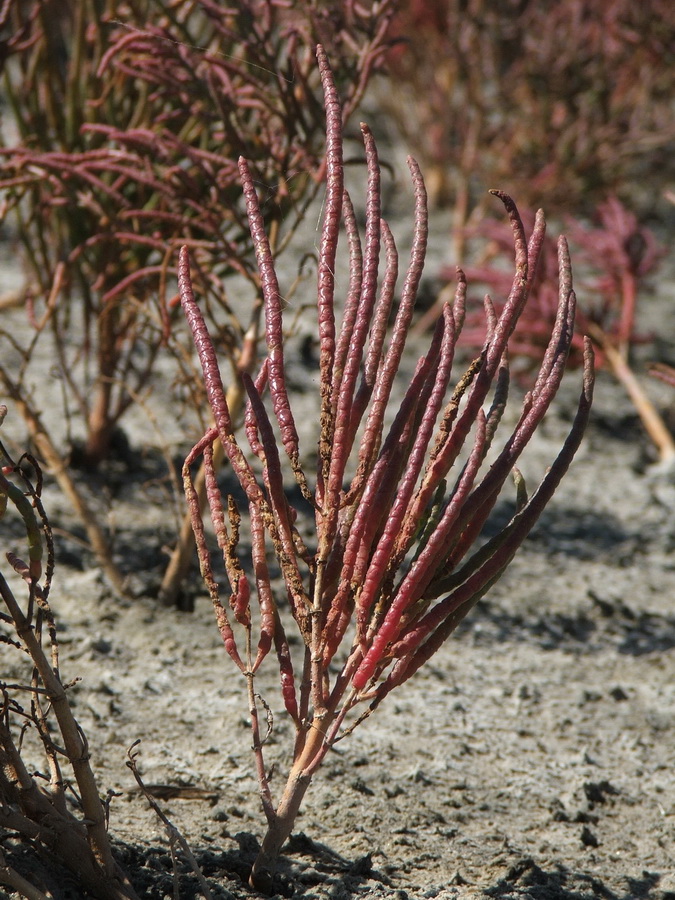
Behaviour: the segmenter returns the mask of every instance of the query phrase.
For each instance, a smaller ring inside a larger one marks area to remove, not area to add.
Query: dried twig
[[[28,563],[9,551],[6,559],[26,584],[28,597],[25,606],[21,605],[4,574],[0,572],[0,596],[7,612],[1,619],[10,632],[8,643],[24,652],[33,665],[30,688],[30,712],[13,697],[14,688],[3,684],[0,717],[0,826],[40,845],[57,858],[79,878],[83,887],[102,900],[134,900],[136,894],[114,859],[107,833],[107,817],[91,767],[87,739],[73,715],[66,686],[60,677],[56,626],[49,602],[49,591],[53,568],[53,549],[48,521],[37,491],[22,477],[19,485],[11,477],[20,471],[0,443],[0,517],[13,507],[22,519],[27,537]],[[38,786],[38,774],[28,770],[21,755],[21,736],[26,726],[34,728],[42,744],[48,767],[47,791]],[[65,798],[70,785],[65,773],[66,766],[71,769],[82,811],[81,819],[69,812]],[[47,547],[45,574],[43,578],[43,550]],[[50,653],[45,650],[43,630],[47,634]],[[5,417],[6,407],[0,407],[0,424]]]
[[[205,900],[213,900],[213,896],[204,875],[195,858],[185,838],[169,819],[156,801],[152,792],[145,786],[137,766],[138,753],[136,749],[141,742],[137,739],[128,750],[127,766],[131,771],[141,791],[154,812],[162,822],[166,828],[171,850],[172,859],[174,859],[174,876],[177,882],[177,874],[175,867],[174,847],[178,844],[199,882]]]

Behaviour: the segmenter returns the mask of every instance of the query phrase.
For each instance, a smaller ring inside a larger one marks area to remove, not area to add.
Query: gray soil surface
[[[431,662],[331,753],[311,786],[280,865],[278,896],[340,900],[347,898],[531,898],[535,900],[663,900],[675,898],[675,610],[675,476],[656,465],[630,401],[606,373],[599,374],[591,426],[571,471],[507,574]],[[119,558],[132,563],[138,599],[124,603],[112,597],[91,558],[67,535],[82,532],[48,478],[44,502],[55,526],[58,566],[51,599],[60,629],[62,676],[82,679],[72,690],[77,716],[87,736],[102,794],[111,789],[110,825],[121,859],[142,898],[200,897],[194,877],[181,857],[174,875],[166,830],[137,789],[126,763],[127,748],[140,739],[139,768],[166,815],[187,839],[217,899],[255,897],[244,883],[264,827],[255,779],[244,682],[223,650],[209,603],[195,573],[195,612],[162,609],[146,590],[161,542],[172,534],[153,479],[161,467],[141,415],[127,425],[130,444],[139,459],[134,476],[118,470],[116,484],[88,481],[92,497],[111,502]],[[522,467],[531,487],[555,455],[570,425],[580,378],[572,371]],[[274,731],[267,748],[267,762],[278,770],[271,787],[280,790],[294,735],[283,714],[272,660],[256,684],[274,714]],[[673,281],[645,303],[645,329],[673,326]],[[16,867],[48,876],[49,868],[24,847],[11,856]],[[21,421],[12,407],[2,433],[21,445]],[[62,875],[54,898],[79,898],[78,890]],[[647,388],[663,407],[669,402],[668,389],[655,383]],[[660,349],[673,362],[674,343]]]

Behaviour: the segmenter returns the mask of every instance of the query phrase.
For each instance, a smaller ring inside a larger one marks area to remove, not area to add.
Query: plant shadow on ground
[[[341,900],[371,892],[376,886],[387,892],[377,896],[408,897],[406,890],[397,890],[390,879],[374,869],[369,855],[350,861],[326,846],[299,832],[290,839],[279,862],[279,869],[274,882],[274,897],[313,897],[315,888],[329,889],[331,897]],[[660,873],[643,871],[640,878],[625,877],[625,890],[615,891],[606,886],[600,878],[555,863],[549,869],[540,867],[531,857],[524,857],[511,865],[493,886],[482,888],[481,896],[498,900],[608,900],[675,900],[675,892],[660,889]],[[117,853],[130,875],[135,886],[147,900],[161,900],[179,884],[181,900],[195,900],[203,896],[197,879],[183,860],[178,860],[175,874],[169,851],[165,846],[117,845]],[[259,846],[257,839],[249,833],[242,832],[233,836],[239,847],[227,851],[195,850],[195,858],[216,900],[230,900],[259,897],[258,893],[247,886],[248,877]]]
[[[74,462],[73,475],[79,488],[95,510],[101,521],[105,521],[111,556],[126,580],[129,596],[156,598],[169,560],[170,549],[175,544],[184,510],[180,477],[183,453],[171,459],[155,447],[132,447],[120,431],[124,451],[103,461],[96,469],[80,468]],[[52,513],[50,518],[55,534],[55,558],[57,569],[63,565],[82,572],[98,567],[95,555],[88,547],[88,539],[84,526],[75,519],[69,507],[60,514]],[[183,593],[180,608],[191,612],[196,594],[203,593],[195,552],[193,575]],[[222,476],[227,478],[233,493],[240,489],[227,468]]]
[[[290,838],[279,861],[278,870],[274,880],[274,896],[288,898],[306,893],[310,896],[312,889],[318,886],[330,886],[331,896],[338,898],[347,898],[364,892],[372,882],[390,888],[391,880],[374,868],[369,854],[349,861],[326,845],[312,840],[301,831]],[[167,846],[116,844],[116,851],[137,890],[148,900],[163,898],[174,889],[178,877],[181,900],[195,900],[203,896],[197,878],[182,857],[177,861],[177,875]],[[193,849],[194,856],[213,894],[214,900],[231,900],[235,897],[259,897],[258,893],[248,887],[248,879],[260,846],[257,838],[250,833],[242,832],[230,836],[238,847],[228,850]]]
[[[549,508],[545,510],[523,546],[521,553],[533,552],[587,561],[596,560],[610,553],[613,564],[628,562],[634,553],[644,548],[644,534],[638,530],[630,531],[616,518],[604,512],[596,513],[590,509],[584,509],[581,515],[578,508],[566,506],[558,502],[555,508]],[[490,538],[504,528],[515,512],[513,505],[507,501],[497,504],[483,531],[483,537]]]
[[[661,875],[644,871],[639,879],[625,877],[626,887],[625,891],[618,893],[607,888],[601,880],[590,875],[572,871],[559,864],[547,871],[538,866],[531,858],[524,858],[512,866],[494,887],[485,889],[484,896],[501,900],[515,900],[520,897],[529,900],[589,900],[597,898],[601,900],[641,900],[641,898],[657,900],[675,900],[675,893],[661,890],[658,887]]]
[[[122,524],[114,530],[111,540],[112,555],[126,578],[130,597],[157,597],[162,576],[167,563],[166,545],[171,541],[172,531],[151,526],[141,527],[137,525],[128,529]],[[57,571],[62,565],[76,571],[86,572],[96,568],[94,556],[88,548],[84,529],[74,522],[63,529],[56,515],[53,520],[55,536],[55,556]],[[101,596],[108,596],[108,589],[101,587]],[[125,605],[118,597],[117,602]]]
[[[636,611],[622,601],[610,602],[589,591],[589,597],[593,604],[589,611],[579,610],[572,614],[546,613],[536,616],[526,612],[512,613],[481,600],[471,622],[460,625],[457,635],[465,635],[477,645],[499,644],[520,639],[525,635],[540,649],[579,652],[613,646],[620,655],[639,656],[656,652],[662,653],[675,648],[675,616],[665,616],[640,610]],[[480,629],[474,626],[480,621]]]
[[[637,602],[633,605],[589,586],[587,590],[588,604],[563,612],[524,608],[514,612],[488,600],[481,600],[473,617],[460,625],[458,633],[482,645],[527,637],[543,650],[563,649],[572,653],[612,646],[621,654],[635,656],[675,649],[675,616],[658,614],[640,608]],[[521,557],[543,555],[553,563],[558,559],[567,567],[572,559],[587,562],[608,562],[614,567],[629,567],[649,553],[649,537],[644,528],[628,529],[616,518],[584,509],[581,519],[577,509],[558,506],[555,510],[547,509],[521,552]],[[497,506],[492,520],[484,531],[484,536],[489,538],[507,523],[514,511],[507,502]]]
[[[593,429],[596,437],[602,440],[611,440],[629,448],[639,447],[643,442],[644,428],[638,414],[632,411],[611,412],[596,409],[593,416]]]

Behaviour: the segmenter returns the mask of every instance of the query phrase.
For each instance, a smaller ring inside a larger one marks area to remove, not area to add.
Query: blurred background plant
[[[275,257],[298,226],[322,179],[324,111],[316,96],[318,82],[313,50],[319,40],[327,46],[343,97],[345,120],[353,112],[384,55],[393,2],[378,0],[367,4],[307,2],[292,10],[283,0],[246,0],[231,7],[207,0],[141,0],[131,3],[96,0],[7,0],[1,8],[3,94],[10,111],[3,123],[0,181],[3,220],[19,247],[26,274],[25,286],[14,299],[26,305],[33,332],[22,342],[12,328],[0,330],[4,347],[0,375],[5,391],[23,412],[31,437],[78,511],[92,546],[115,588],[122,593],[125,583],[112,558],[105,530],[71,472],[74,462],[91,470],[111,455],[123,456],[127,447],[119,426],[130,407],[148,397],[165,347],[171,351],[177,395],[202,428],[205,403],[183,344],[174,306],[176,246],[185,243],[191,248],[195,276],[219,346],[233,367],[233,405],[237,409],[238,371],[254,363],[261,292],[237,181],[236,159],[243,153],[251,162],[254,180],[264,191],[263,213]],[[51,358],[64,395],[65,442],[41,416],[30,390],[31,361]],[[240,275],[251,288],[233,309],[227,275]],[[177,573],[168,595],[174,601]]]
[[[650,344],[655,336],[638,331],[636,320],[637,300],[649,291],[650,283],[666,253],[653,231],[639,223],[637,217],[615,197],[598,205],[591,224],[586,224],[573,217],[566,217],[566,234],[578,264],[576,289],[581,299],[577,313],[579,331],[573,340],[568,364],[576,368],[583,363],[583,342],[579,334],[589,335],[597,346],[596,363],[606,368],[624,387],[657,451],[659,459],[664,462],[675,460],[675,440],[632,368],[631,349],[641,344]],[[514,370],[527,386],[533,371],[540,363],[557,310],[558,293],[550,288],[558,273],[557,247],[554,240],[546,236],[537,268],[532,280],[530,299],[521,317],[519,331],[510,346]],[[500,297],[511,282],[508,270],[511,252],[511,231],[500,222],[487,218],[484,224],[465,231],[470,242],[476,241],[475,263],[464,267],[469,282],[487,289],[492,297]],[[476,351],[485,343],[485,329],[482,298],[473,295],[467,303],[467,320],[463,335],[466,345]],[[420,318],[416,328],[424,331],[439,317],[440,307],[438,302]],[[527,228],[531,228],[536,220],[533,211],[523,211],[522,216]],[[440,274],[451,290],[454,273],[449,267]]]
[[[401,39],[387,57],[393,74],[392,87],[380,95],[386,112],[395,120],[426,173],[431,196],[437,204],[452,204],[455,212],[455,260],[462,265],[463,229],[474,211],[479,222],[487,190],[497,186],[515,196],[523,207],[544,205],[548,212],[591,216],[599,203],[614,195],[639,212],[652,211],[661,200],[663,189],[675,170],[675,123],[672,102],[675,86],[675,10],[669,0],[647,0],[638,4],[625,0],[567,0],[553,4],[508,0],[407,0],[399,6],[393,32]]]
[[[667,190],[675,173],[675,121],[672,102],[675,91],[675,9],[664,0],[650,0],[638,5],[622,0],[599,4],[586,0],[565,0],[559,3],[511,2],[408,0],[399,9],[392,31],[400,39],[388,56],[394,88],[381,100],[423,163],[434,202],[453,208],[451,261],[464,266],[470,279],[499,294],[506,280],[510,235],[484,211],[487,190],[496,185],[518,198],[520,208],[543,206],[562,220],[577,262],[580,331],[594,337],[599,360],[626,388],[662,461],[675,459],[675,443],[633,369],[630,347],[652,338],[636,330],[636,304],[665,254],[644,222],[662,223],[668,215]],[[541,357],[543,342],[555,314],[556,298],[547,291],[557,267],[555,246],[547,241],[521,325],[520,341],[512,347],[514,365],[522,373]],[[484,336],[481,301],[469,313],[465,337],[473,347],[480,347]],[[416,324],[419,332],[437,320],[441,299]],[[569,360],[576,365],[581,359],[578,339]],[[445,284],[452,281],[450,267],[440,277]],[[534,214],[523,216],[531,226]]]

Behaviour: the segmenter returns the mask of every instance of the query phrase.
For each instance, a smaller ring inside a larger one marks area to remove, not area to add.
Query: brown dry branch
[[[271,891],[276,859],[291,830],[308,786],[329,749],[430,658],[503,572],[549,501],[578,448],[589,413],[593,381],[593,353],[587,340],[581,399],[569,436],[536,490],[529,496],[515,466],[558,391],[572,340],[575,304],[569,255],[564,237],[559,240],[558,311],[533,389],[525,397],[517,424],[503,442],[496,441],[508,395],[508,346],[526,302],[546,229],[540,213],[528,241],[513,200],[495,191],[507,210],[515,248],[515,275],[500,315],[486,298],[488,334],[480,354],[451,390],[452,359],[464,319],[466,281],[460,271],[454,299],[449,301],[399,405],[393,400],[393,389],[409,330],[424,262],[427,237],[427,199],[421,172],[412,157],[408,159],[415,196],[414,234],[410,258],[395,308],[398,255],[389,227],[381,217],[379,163],[372,133],[362,125],[367,168],[365,240],[362,244],[344,179],[341,109],[325,51],[317,50],[326,108],[326,188],[317,283],[317,334],[320,362],[318,458],[314,478],[303,463],[297,426],[287,387],[282,295],[248,163],[242,158],[239,167],[264,296],[267,355],[256,378],[244,377],[248,400],[245,422],[247,448],[235,435],[213,343],[193,290],[188,247],[181,249],[178,287],[203,370],[204,383],[215,422],[185,461],[183,475],[201,566],[226,650],[247,683],[255,762],[268,829],[250,878],[253,886]],[[254,678],[269,656],[277,660],[283,705],[296,730],[292,759],[282,797],[274,797],[268,775]],[[211,518],[229,587],[224,596],[217,581],[190,470],[202,456]],[[248,515],[218,489],[211,448],[218,438],[245,495]],[[488,541],[480,537],[484,525],[511,474],[517,484],[515,512],[510,522]],[[350,276],[340,326],[336,319],[336,253],[341,224],[347,235]],[[315,541],[309,547],[301,537],[297,521],[310,509],[315,517]],[[300,486],[306,506],[293,507],[288,496],[289,478]],[[251,558],[239,555],[240,532],[247,525]],[[276,589],[269,563],[273,554],[284,585]],[[290,628],[301,638],[301,652],[296,656]],[[384,272],[380,273],[380,248],[384,245]]]
[[[48,599],[53,569],[53,552],[49,523],[40,500],[39,487],[33,487],[0,444],[0,516],[13,508],[22,520],[26,533],[28,552],[27,563],[10,551],[6,556],[14,575],[25,584],[26,600],[22,605],[5,575],[0,572],[0,593],[6,612],[0,613],[3,643],[23,655],[28,676],[23,684],[1,683],[2,704],[0,714],[0,828],[16,834],[71,870],[85,890],[101,900],[135,900],[136,894],[113,857],[107,831],[106,814],[91,767],[88,742],[71,709],[68,692],[60,674],[56,625]],[[47,770],[43,776],[26,758],[27,730],[35,734],[44,754]],[[81,812],[79,816],[70,811],[65,798],[73,792],[78,798]],[[5,884],[19,886],[12,869],[6,874]],[[19,698],[23,694],[30,699],[30,707],[25,709]],[[43,578],[42,558],[46,545],[47,559]],[[0,407],[0,422],[7,408]]]
[[[675,438],[668,429],[661,416],[655,411],[654,433],[650,432],[650,435],[659,449],[661,461],[667,465],[672,467],[675,460]],[[675,389],[675,368],[664,363],[652,363],[648,368],[648,374]],[[644,395],[644,391],[640,384],[636,381],[636,393]],[[654,410],[650,400],[646,400],[648,406]],[[629,369],[627,375],[634,377],[632,373]],[[628,384],[627,390],[631,389]]]
[[[83,525],[90,546],[110,585],[119,596],[124,596],[126,592],[125,578],[114,561],[108,537],[82,491],[79,487],[68,464],[56,446],[49,430],[44,424],[42,417],[23,388],[4,365],[0,364],[0,377],[7,397],[12,400],[17,410],[22,416],[26,425],[36,452],[47,468]]]
[[[661,415],[649,397],[643,386],[624,356],[600,330],[591,326],[588,332],[605,355],[609,369],[623,387],[634,406],[645,430],[657,451],[660,463],[671,466],[675,460],[675,441]],[[653,374],[659,375],[658,368]]]

